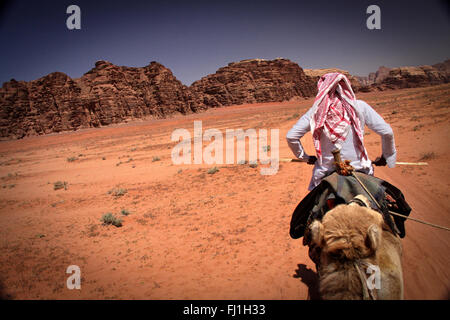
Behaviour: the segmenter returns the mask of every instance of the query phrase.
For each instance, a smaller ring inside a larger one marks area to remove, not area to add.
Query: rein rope
[[[367,283],[367,278],[365,274],[361,269],[361,264],[366,264],[360,260],[356,260],[358,261],[353,261],[353,264],[355,268],[356,269],[360,279],[363,292],[363,300],[377,300],[377,295],[375,290],[373,289],[369,289]]]
[[[340,155],[340,151],[341,150],[337,149],[332,152],[335,160],[336,170],[338,174],[346,176],[350,175],[354,177],[368,195],[377,206],[381,210],[382,210],[381,206],[375,198],[367,188],[361,181],[354,172],[354,168],[350,165],[350,161],[346,160],[342,163]],[[418,219],[406,216],[392,211],[388,211],[389,214],[397,216],[417,222],[437,228],[445,230],[450,232],[450,228],[431,223]]]

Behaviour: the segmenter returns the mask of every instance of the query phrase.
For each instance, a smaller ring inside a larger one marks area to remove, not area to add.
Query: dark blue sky
[[[61,71],[76,79],[94,66],[95,61],[103,59],[118,65],[135,66],[139,67],[148,65],[150,61],[157,61],[170,68],[176,77],[187,85],[231,62],[251,58],[273,59],[277,57],[289,58],[304,68],[316,68],[335,67],[345,69],[356,75],[365,75],[383,65],[390,67],[410,65],[433,64],[450,58],[450,24],[448,1],[407,1],[401,0],[379,1],[352,0],[330,1],[317,0],[233,1],[198,0],[166,1],[76,1],[17,1],[9,1],[2,9],[0,16],[0,34],[2,41],[0,65],[0,83],[11,80],[33,80],[55,71]],[[66,25],[66,7],[75,3],[81,7],[81,30],[67,30]],[[366,25],[366,9],[372,3],[381,7],[381,30],[367,30]]]

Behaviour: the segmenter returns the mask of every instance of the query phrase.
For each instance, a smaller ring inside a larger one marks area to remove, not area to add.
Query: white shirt
[[[393,132],[391,127],[384,120],[374,109],[365,102],[361,100],[357,100],[355,109],[361,124],[362,133],[364,136],[364,128],[365,124],[382,138],[382,154],[386,160],[388,167],[395,167],[396,159],[396,151]],[[330,140],[322,133],[320,139],[322,154],[322,163],[316,162],[313,169],[313,173],[308,190],[311,190],[319,184],[323,178],[335,170],[334,165],[334,158],[331,151],[337,149]],[[299,139],[310,131],[310,122],[313,112],[312,107],[304,114],[290,130],[287,134],[286,138],[289,146],[297,158],[307,161],[309,157],[304,150],[302,145]],[[373,175],[373,167],[371,161],[361,159],[361,154],[356,146],[357,136],[352,126],[340,151],[342,160],[350,160],[353,167],[358,171]]]

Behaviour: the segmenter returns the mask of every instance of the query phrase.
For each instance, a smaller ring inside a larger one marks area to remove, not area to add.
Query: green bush
[[[108,190],[108,194],[112,194],[113,196],[118,197],[125,195],[127,193],[127,189],[121,188],[115,188],[113,189],[109,191]]]
[[[54,190],[57,190],[62,189],[67,190],[68,183],[64,181],[65,182],[61,181],[58,181],[54,183]]]
[[[419,161],[435,159],[436,158],[436,154],[433,152],[429,152],[425,153],[422,153],[419,159]]]
[[[127,210],[125,209],[122,209],[121,212],[122,215],[127,216],[131,213]]]
[[[210,168],[207,172],[209,174],[214,174],[220,170],[216,167],[214,167]]]
[[[116,217],[111,213],[107,213],[103,215],[100,221],[103,222],[104,225],[108,225],[109,224],[113,225],[117,227],[121,227],[122,225],[122,220]]]

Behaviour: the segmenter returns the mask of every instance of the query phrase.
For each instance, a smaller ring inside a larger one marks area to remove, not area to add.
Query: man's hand
[[[317,157],[315,156],[309,156],[307,163],[307,164],[312,165],[317,161]]]
[[[372,163],[376,166],[386,166],[386,160],[383,155],[381,156],[376,158]]]

